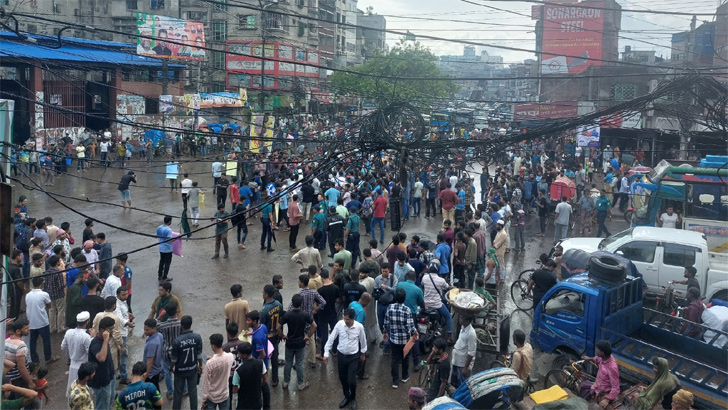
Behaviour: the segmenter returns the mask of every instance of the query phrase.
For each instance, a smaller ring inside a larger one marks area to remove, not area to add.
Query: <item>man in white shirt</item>
[[[560,203],[556,206],[555,211],[555,216],[554,225],[555,227],[554,240],[558,241],[567,238],[570,217],[572,212],[572,208],[570,204],[566,201],[569,199],[565,196],[563,196]]]
[[[114,315],[119,318],[122,338],[124,350],[121,353],[118,367],[119,369],[119,374],[122,384],[129,384],[128,371],[127,372],[128,352],[127,341],[130,329],[134,327],[134,315],[130,313],[127,301],[129,296],[128,289],[124,286],[120,286],[116,291],[116,308],[114,311]]]
[[[216,194],[216,189],[219,181],[224,170],[224,164],[221,162],[219,157],[215,157],[215,162],[213,162],[211,167],[212,169],[212,175],[214,180],[213,189],[213,194]]]
[[[107,161],[108,152],[111,145],[111,144],[108,140],[104,140],[99,144],[101,155],[101,165],[103,166],[107,166],[109,165],[109,161]]]
[[[65,334],[60,348],[67,354],[70,360],[70,367],[68,373],[68,380],[67,384],[66,397],[69,396],[71,384],[77,379],[78,370],[82,364],[88,362],[88,349],[93,337],[95,336],[95,329],[91,328],[87,333],[86,328],[90,317],[89,312],[83,311],[76,316],[77,328],[68,329]]]
[[[55,362],[60,357],[52,357],[51,348],[50,325],[47,309],[51,307],[51,299],[48,293],[42,291],[45,280],[43,276],[37,276],[32,278],[33,289],[26,295],[26,310],[30,331],[30,343],[29,347],[31,355],[32,362],[39,363],[39,357],[36,351],[37,340],[39,335],[43,338],[43,345],[45,361],[49,363]]]
[[[351,410],[357,410],[356,396],[357,374],[359,363],[365,361],[367,348],[367,343],[363,325],[355,320],[355,313],[354,309],[348,308],[344,312],[344,319],[337,322],[329,337],[324,349],[324,354],[323,363],[326,367],[334,341],[338,338],[338,354],[337,358],[339,378],[342,385],[344,395],[344,399],[339,405],[339,409],[351,404]]]
[[[661,214],[657,221],[658,225],[664,228],[669,228],[676,229],[680,218],[678,214],[674,213],[674,209],[672,206],[668,206],[665,213]]]
[[[446,322],[446,330],[448,335],[447,342],[452,344],[452,318],[450,313],[446,306],[442,302],[441,295],[445,294],[449,288],[449,286],[445,280],[439,276],[438,272],[431,272],[431,271],[424,275],[421,281],[423,288],[424,298],[425,304],[428,309],[434,309],[438,310],[441,316],[445,318]],[[438,269],[434,265],[432,269]]]
[[[456,186],[457,186],[458,179],[457,176],[453,175],[452,175],[449,177],[450,189],[457,194],[458,191]]]
[[[466,315],[459,315],[461,330],[458,338],[453,348],[452,355],[452,377],[451,384],[456,388],[468,378],[474,365],[474,360],[477,349],[477,337],[475,331],[472,326],[473,317]]]
[[[105,299],[110,296],[116,297],[116,293],[118,288],[122,286],[121,279],[124,273],[124,268],[120,265],[116,264],[113,268],[113,274],[108,277],[105,284],[100,296]]]
[[[187,209],[187,203],[190,189],[192,188],[192,180],[188,178],[190,177],[188,173],[184,173],[183,175],[184,179],[182,180],[180,185],[181,189],[182,198],[183,204],[183,209]]]

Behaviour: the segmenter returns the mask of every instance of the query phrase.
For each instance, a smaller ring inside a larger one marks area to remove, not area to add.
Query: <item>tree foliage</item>
[[[436,64],[437,58],[429,49],[416,42],[407,42],[402,40],[386,53],[380,52],[364,64],[350,68],[349,70],[372,75],[361,75],[352,73],[336,72],[331,76],[331,84],[337,94],[352,94],[381,104],[394,101],[405,101],[422,106],[429,105],[433,100],[446,97],[457,91],[458,87],[453,80],[434,79],[430,80],[407,80],[401,79],[406,77],[429,78],[440,78],[444,77]]]

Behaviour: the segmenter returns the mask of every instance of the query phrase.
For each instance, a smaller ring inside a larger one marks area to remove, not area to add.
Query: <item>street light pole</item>
[[[261,61],[261,78],[260,101],[260,109],[263,113],[265,109],[265,86],[264,82],[265,72],[265,60],[266,38],[265,15],[266,9],[271,6],[278,4],[278,0],[273,0],[273,2],[263,5],[262,0],[259,0],[259,4],[261,8],[261,32],[262,38]]]

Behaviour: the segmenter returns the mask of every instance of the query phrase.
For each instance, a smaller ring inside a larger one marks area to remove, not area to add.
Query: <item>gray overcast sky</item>
[[[534,20],[516,13],[530,15],[532,3],[515,1],[466,0],[470,2],[452,0],[358,0],[358,8],[365,11],[368,6],[374,7],[373,12],[386,16],[388,29],[410,31],[415,34],[425,34],[450,39],[467,40],[481,43],[529,49],[535,49]],[[691,17],[623,12],[619,44],[621,52],[626,44],[640,50],[655,50],[658,56],[669,57],[671,34],[689,29]],[[677,12],[715,13],[718,4],[718,0],[617,0],[623,9],[672,11]],[[430,48],[437,55],[461,55],[464,44],[445,41],[437,41],[418,38],[420,42]],[[520,62],[528,58],[534,58],[533,54],[522,52],[503,50],[481,46],[476,51],[486,50],[492,55],[502,55],[505,63]],[[476,3],[512,11],[507,13],[469,3]],[[390,46],[398,40],[398,36],[387,33]],[[702,21],[713,21],[711,16],[698,16],[698,27]],[[445,21],[426,21],[422,18],[442,20],[452,20],[471,21],[476,23]],[[661,45],[649,44],[642,41]]]

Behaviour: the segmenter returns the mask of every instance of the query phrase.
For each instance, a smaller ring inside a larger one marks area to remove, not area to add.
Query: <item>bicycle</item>
[[[532,275],[536,269],[528,269],[521,272],[518,277],[511,286],[511,297],[517,309],[525,312],[534,309],[532,295],[528,295],[528,286]],[[542,261],[538,260],[535,263],[540,266]]]
[[[491,361],[489,368],[503,367],[510,368],[512,363],[512,359],[513,353],[508,353],[510,354],[503,355],[504,361],[496,360]],[[525,384],[524,389],[524,394],[528,394],[532,393],[536,391],[536,386],[538,382],[538,378],[531,375],[529,377]]]
[[[596,378],[586,373],[584,367],[584,363],[592,360],[586,360],[582,359],[571,363],[571,370],[567,367],[559,369],[553,369],[548,372],[544,380],[544,388],[548,389],[549,388],[558,385],[563,388],[567,389],[576,394],[579,390],[579,385],[584,381],[590,381],[594,382]]]
[[[427,391],[431,383],[434,378],[437,371],[437,363],[427,363],[423,360],[421,364],[424,368],[419,373],[418,386]]]

